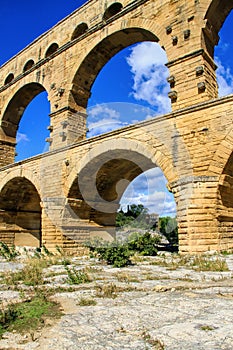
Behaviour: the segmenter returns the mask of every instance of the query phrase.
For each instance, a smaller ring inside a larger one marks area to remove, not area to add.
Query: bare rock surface
[[[121,350],[144,350],[148,349],[187,350],[199,349],[208,350],[232,350],[233,338],[233,328],[232,324],[233,314],[233,256],[229,255],[225,258],[230,271],[219,272],[197,271],[193,268],[168,266],[162,266],[158,264],[159,257],[144,260],[132,266],[118,269],[110,266],[102,265],[94,260],[80,259],[73,262],[76,269],[86,269],[92,278],[92,282],[74,286],[72,291],[63,292],[56,292],[51,298],[61,303],[64,315],[58,320],[54,321],[48,320],[44,328],[32,335],[21,335],[13,333],[5,333],[0,343],[0,349],[17,349],[66,350],[70,349],[89,350],[110,349]],[[46,280],[50,285],[69,287],[65,282],[64,267],[60,265],[45,269]],[[15,291],[1,290],[0,299],[18,297]],[[90,305],[81,306],[81,300],[91,300]]]

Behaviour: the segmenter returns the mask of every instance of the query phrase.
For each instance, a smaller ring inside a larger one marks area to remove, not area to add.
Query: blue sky
[[[168,73],[164,65],[167,61],[165,53],[158,44],[146,42],[125,49],[112,58],[99,74],[92,88],[92,95],[88,104],[88,124],[89,130],[88,137],[115,129],[143,119],[149,118],[153,115],[163,114],[170,111],[170,102],[166,95],[169,89],[166,79]],[[2,0],[0,14],[0,64],[2,64],[26,46],[42,33],[49,29],[60,20],[84,3],[83,1],[40,0],[40,3],[27,0]],[[36,97],[26,110],[21,121],[17,137],[18,144],[17,148],[18,156],[15,160],[20,160],[45,151],[49,148],[44,140],[48,136],[47,125],[49,125],[49,105],[45,91]],[[136,179],[129,187],[122,200],[123,205],[134,203],[142,203],[149,208],[151,212],[156,212],[162,215],[175,215],[175,204],[172,196],[166,189],[166,180],[158,167]],[[233,93],[233,65],[232,61],[233,43],[232,28],[233,14],[230,14],[220,33],[220,42],[215,51],[215,60],[219,67],[217,71],[219,87],[219,92],[221,96]]]

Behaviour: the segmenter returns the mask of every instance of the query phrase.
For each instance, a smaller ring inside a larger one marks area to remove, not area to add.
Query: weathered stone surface
[[[218,272],[199,272],[186,267],[171,269],[169,262],[177,260],[169,254],[164,259],[163,256],[145,259],[134,266],[119,269],[100,264],[94,260],[82,259],[74,259],[73,263],[76,269],[89,268],[94,281],[86,284],[75,286],[73,292],[56,293],[53,298],[61,303],[64,313],[59,321],[46,321],[46,327],[32,335],[33,339],[27,334],[22,336],[12,333],[6,333],[0,343],[0,349],[39,349],[44,350],[81,349],[85,350],[108,349],[143,350],[147,349],[186,350],[209,350],[218,349],[231,350],[233,338],[232,331],[232,313],[233,291],[232,275],[233,271],[233,256],[225,257],[230,271]],[[65,271],[64,266],[55,265],[45,269],[44,273],[50,275],[46,280],[44,287],[56,288],[60,286],[69,288],[70,285],[65,284]],[[97,295],[98,287],[114,284],[118,289],[114,298]],[[17,293],[8,291],[0,292],[0,301],[8,298],[10,302],[18,297]],[[80,306],[79,302],[81,298],[96,300],[96,305],[90,306]],[[168,266],[164,268],[158,264],[166,259]],[[210,260],[217,258],[210,255]],[[8,262],[8,270],[12,266]],[[56,276],[51,276],[52,272]]]

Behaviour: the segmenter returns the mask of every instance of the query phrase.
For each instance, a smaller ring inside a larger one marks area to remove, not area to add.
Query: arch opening
[[[12,73],[10,73],[6,78],[4,84],[5,85],[6,85],[11,82],[14,78],[14,74]]]
[[[24,64],[23,72],[25,72],[32,68],[34,65],[35,64],[33,60],[32,59],[28,61],[27,61],[25,65]]]
[[[108,225],[115,226],[115,220],[116,210],[119,206],[119,201],[122,194],[130,181],[142,171],[140,167],[145,166],[146,168],[154,166],[153,165],[152,161],[132,151],[130,160],[126,150],[116,150],[107,152],[91,160],[80,172],[78,176],[74,181],[69,191],[68,198],[69,203],[74,212],[82,219],[85,219],[94,222],[99,225],[108,226]],[[133,161],[134,156],[137,161]],[[74,205],[75,203],[80,205]]]
[[[152,235],[157,234],[161,236],[161,241],[167,249],[171,249],[177,251],[178,247],[178,230],[176,216],[176,205],[173,194],[167,190],[167,180],[159,167],[155,167],[140,174],[136,177],[130,183],[122,195],[120,202],[120,209],[117,214],[116,221],[117,237],[125,239],[126,238],[137,230],[140,233],[150,232]]]
[[[141,28],[130,28],[122,30],[110,35],[104,39],[96,46],[92,50],[86,57],[82,63],[74,76],[72,89],[70,97],[70,102],[74,101],[74,104],[80,107],[86,108],[91,94],[91,89],[94,82],[97,76],[106,63],[115,55],[123,49],[137,43],[146,41],[157,42],[159,41],[158,37],[151,32]]]
[[[105,20],[105,21],[109,19],[118,13],[123,9],[123,5],[121,3],[117,2],[115,2],[106,9],[103,16],[103,20]]]
[[[221,183],[219,186],[220,198],[222,205],[226,208],[228,208],[233,209],[233,151],[223,171],[221,178]],[[233,215],[232,217],[232,222],[233,220]]]
[[[7,182],[0,192],[0,234],[1,238],[0,240],[8,244],[20,246],[24,246],[41,247],[41,214],[40,197],[35,187],[32,182],[23,177],[16,177]]]
[[[221,239],[221,243],[224,247],[223,248],[227,250],[229,249],[233,249],[232,237],[233,235],[233,151],[230,156],[224,169],[222,174],[219,186],[218,211],[219,228]]]
[[[143,219],[143,227],[159,230],[159,217],[176,216],[176,207],[173,196],[166,188],[166,180],[161,171],[152,160],[143,155],[133,151],[121,149],[106,152],[92,160],[86,165],[82,169],[71,185],[68,195],[68,202],[70,207],[77,217],[95,227],[93,235],[98,236],[98,227],[100,232],[104,230],[111,232],[115,232],[116,224],[116,218],[118,211],[132,205],[142,205],[148,213]],[[132,224],[134,230],[142,228],[142,217],[136,218]]]
[[[222,27],[227,17],[233,8],[233,5],[231,1],[225,0],[213,0],[210,5],[206,14],[205,18],[206,22],[206,26],[203,31],[203,37],[207,50],[212,58],[214,54],[214,46],[218,44],[219,39],[219,35],[218,34]]]
[[[17,141],[17,151],[16,160],[24,159],[43,152],[45,149],[45,138],[48,134],[47,125],[49,125],[49,103],[47,97],[47,93],[42,85],[37,83],[31,83],[22,87],[9,102],[4,114],[2,124],[2,128],[6,136]],[[39,119],[41,123],[37,123]]]
[[[45,56],[45,58],[47,58],[57,51],[59,47],[57,43],[52,43],[46,51]]]
[[[87,107],[87,137],[91,137],[120,128],[124,126],[148,119],[171,111],[171,101],[168,97],[168,92],[171,90],[167,79],[169,75],[169,71],[165,64],[167,63],[167,58],[165,50],[159,45],[157,36],[148,41],[150,34],[146,35],[144,40],[122,48],[107,61],[98,73],[92,85]]]
[[[218,93],[219,97],[228,95],[233,93],[233,66],[232,62],[233,44],[233,39],[231,34],[233,21],[233,11],[230,11],[225,19],[219,32],[219,37],[220,39],[214,50],[214,59],[217,66],[216,74],[218,86]]]
[[[76,39],[85,33],[88,29],[88,27],[86,23],[83,22],[79,24],[75,29],[72,35],[71,40],[75,40]]]

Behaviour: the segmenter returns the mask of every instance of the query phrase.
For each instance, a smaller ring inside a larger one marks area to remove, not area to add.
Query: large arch
[[[43,85],[36,82],[29,82],[18,88],[13,90],[14,92],[5,103],[1,120],[1,134],[4,140],[10,141],[10,150],[8,153],[7,164],[33,156],[43,152],[45,148],[45,139],[50,135],[47,127],[50,123],[49,115],[50,111],[50,105],[48,98],[47,90]]]
[[[216,205],[216,218],[218,225],[218,231],[220,246],[220,250],[233,250],[233,130],[231,126],[230,126],[227,133],[222,141],[219,145],[215,153],[212,161],[209,167],[209,172],[217,178],[216,185],[216,191],[215,195]]]
[[[114,225],[115,219],[115,214],[118,208],[121,197],[129,183],[136,177],[143,172],[156,166],[150,159],[134,151],[129,152],[123,149],[124,148],[105,152],[91,160],[85,165],[76,178],[71,187],[68,195],[72,208],[72,200],[78,199],[80,206],[74,206],[74,210],[81,219],[88,219],[102,225]]]
[[[8,104],[3,114],[2,121],[2,128],[7,136],[15,138],[17,131],[19,123],[24,112],[29,103],[41,92],[45,91],[45,88],[41,84],[34,82],[25,85],[18,90],[11,99]]]
[[[212,176],[218,176],[219,179],[221,177],[224,170],[229,159],[230,159],[233,148],[233,129],[231,125],[228,126],[228,122],[227,124],[227,128],[223,135],[222,130],[221,131],[222,134],[219,134],[219,136],[222,140],[218,146],[214,154],[212,161],[211,161],[209,166],[208,171]]]
[[[207,49],[207,50],[211,57],[213,57],[214,53],[214,46],[218,44],[219,38],[218,34],[226,18],[229,14],[233,8],[233,4],[232,1],[226,0],[213,0],[208,8],[206,13],[205,15],[206,25],[203,31],[203,40]]]
[[[221,244],[221,249],[229,250],[233,250],[233,150],[223,170],[222,174],[220,178],[218,189],[218,198],[217,215],[219,227],[219,231]]]
[[[139,42],[148,41],[158,42],[159,40],[157,36],[150,31],[142,28],[136,27],[119,30],[111,34],[98,43],[88,54],[84,59],[78,69],[73,79],[72,85],[71,96],[75,101],[76,105],[86,108],[90,94],[91,88],[98,74],[104,65],[116,54],[121,50],[131,45]]]
[[[5,184],[2,188],[0,194],[0,231],[1,241],[19,246],[28,246],[41,247],[41,200],[37,190],[33,183],[25,177],[16,176],[7,182]]]
[[[163,171],[166,178],[171,181],[176,177],[176,172],[172,165],[172,160],[162,152],[162,148],[158,152],[148,145],[144,145],[138,142],[122,138],[114,141],[107,140],[100,145],[92,149],[73,170],[68,179],[65,187],[67,190],[67,199],[69,206],[75,214],[77,218],[86,221],[92,225],[94,224],[100,227],[105,227],[110,232],[114,232],[109,229],[115,227],[115,223],[116,213],[119,208],[121,197],[131,181],[132,181],[139,175],[150,169],[160,166]],[[95,229],[95,235],[99,231]]]
[[[145,129],[144,134],[147,138],[147,142],[142,142],[140,134],[136,135],[131,139],[126,136],[118,137],[114,139],[109,139],[103,140],[90,149],[82,159],[78,159],[68,177],[64,185],[64,192],[67,197],[69,190],[79,173],[86,167],[87,167],[91,159],[101,159],[102,155],[106,154],[106,160],[112,159],[111,154],[121,153],[121,150],[126,151],[129,158],[131,152],[138,154],[153,163],[153,166],[159,166],[170,184],[178,180],[182,175],[174,164],[172,155],[169,151],[169,140],[166,148],[165,140],[163,140],[163,146],[161,146],[161,140]],[[169,122],[166,125],[168,129],[171,125]],[[145,167],[144,171],[149,170]],[[158,145],[158,150],[156,146],[156,145]]]

